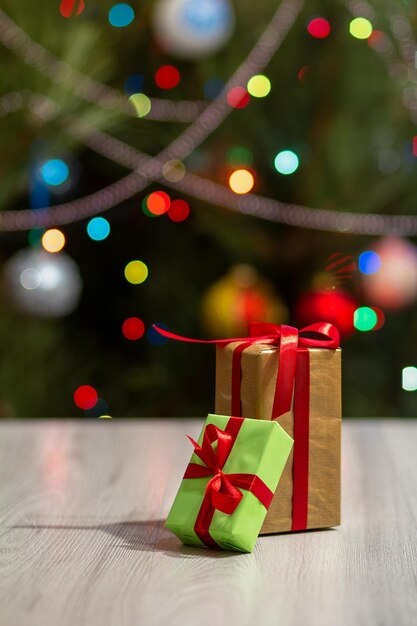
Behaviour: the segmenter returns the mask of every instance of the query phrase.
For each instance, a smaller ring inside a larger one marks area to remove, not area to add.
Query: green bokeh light
[[[360,307],[354,311],[354,325],[357,330],[364,332],[374,329],[377,324],[378,320],[377,314],[372,308],[368,307]]]

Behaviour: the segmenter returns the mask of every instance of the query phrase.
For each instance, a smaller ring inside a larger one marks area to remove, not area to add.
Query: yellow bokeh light
[[[54,253],[58,252],[62,250],[65,244],[65,237],[61,230],[55,229],[49,229],[43,234],[42,239],[42,246],[47,252]]]
[[[356,38],[361,39],[367,39],[372,33],[372,25],[370,21],[365,18],[357,17],[350,22],[349,30],[351,35]]]
[[[128,282],[132,284],[140,284],[144,282],[148,276],[148,268],[146,264],[139,260],[133,260],[127,264],[124,271],[125,277]]]
[[[244,169],[238,169],[231,174],[229,178],[229,185],[232,191],[238,194],[245,194],[249,192],[253,187],[254,183],[254,177],[248,170]]]
[[[247,89],[250,95],[258,98],[262,98],[268,95],[271,89],[271,82],[266,76],[262,75],[256,75],[251,77],[247,84]]]
[[[177,160],[170,160],[164,164],[163,169],[163,175],[165,179],[171,182],[179,182],[185,175],[185,167],[181,161]]]
[[[151,108],[151,102],[149,98],[145,94],[141,93],[132,94],[129,98],[129,100],[133,106],[138,117],[144,117],[150,112]]]

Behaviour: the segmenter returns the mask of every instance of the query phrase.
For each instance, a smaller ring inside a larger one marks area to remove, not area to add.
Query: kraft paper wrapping
[[[318,349],[310,348],[310,411],[309,434],[309,475],[307,528],[312,529],[336,526],[340,524],[341,402],[341,350]],[[243,417],[262,419],[271,419],[272,408],[279,358],[279,349],[255,344],[245,349],[242,355],[241,405]],[[292,468],[293,452],[291,452],[273,500],[261,530],[261,534],[290,531],[292,523],[292,495],[293,489]],[[232,343],[223,348],[216,347],[216,382],[215,413],[231,415],[231,390],[232,352],[237,343]],[[293,437],[293,410],[279,417],[278,422],[291,437]]]

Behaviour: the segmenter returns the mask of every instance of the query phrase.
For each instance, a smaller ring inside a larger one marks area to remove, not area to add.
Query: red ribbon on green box
[[[294,426],[292,530],[304,530],[307,526],[308,495],[309,431],[309,408],[310,360],[308,348],[335,349],[339,347],[339,331],[333,324],[322,322],[316,323],[299,330],[292,326],[253,322],[249,326],[249,337],[227,339],[205,340],[192,339],[177,335],[155,325],[152,326],[158,333],[167,338],[192,343],[214,344],[221,347],[235,342],[239,344],[233,349],[232,366],[232,415],[240,415],[241,411],[240,386],[241,382],[241,362],[243,350],[256,343],[279,346],[279,359],[271,419],[275,420],[290,411],[293,395]],[[312,334],[320,336],[315,338],[310,336]]]
[[[261,479],[254,474],[224,474],[222,470],[231,451],[244,418],[231,417],[226,426],[225,430],[221,430],[213,424],[209,424],[205,429],[201,446],[190,437],[196,455],[203,461],[204,465],[189,463],[184,475],[184,479],[212,476],[206,486],[204,498],[194,526],[194,531],[201,541],[209,547],[218,548],[219,546],[209,533],[209,528],[216,509],[227,514],[232,514],[239,504],[243,496],[239,488],[250,491],[268,510],[274,494]]]

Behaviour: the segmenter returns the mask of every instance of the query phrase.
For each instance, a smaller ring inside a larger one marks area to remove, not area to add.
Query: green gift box
[[[197,443],[189,438],[195,449],[166,522],[166,526],[185,544],[246,552],[252,551],[292,447],[293,440],[276,421],[257,420],[209,414]]]

